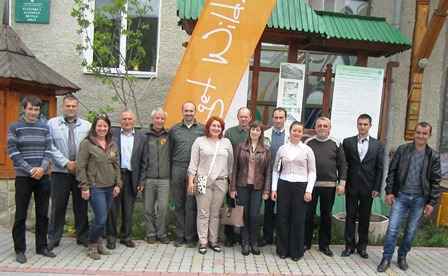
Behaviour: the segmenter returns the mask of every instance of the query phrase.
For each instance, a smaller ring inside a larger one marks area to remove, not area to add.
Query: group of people
[[[384,146],[376,139],[368,135],[373,121],[367,113],[357,117],[357,135],[347,138],[341,143],[330,136],[331,122],[328,117],[319,117],[315,124],[315,135],[306,137],[303,123],[295,121],[286,129],[287,111],[279,106],[272,113],[272,127],[265,130],[263,125],[253,121],[251,111],[244,106],[237,111],[238,125],[225,130],[223,118],[210,117],[204,126],[195,119],[196,106],[191,102],[184,102],[181,110],[183,119],[169,130],[165,128],[166,112],[159,108],[152,111],[149,131],[144,132],[134,129],[134,114],[130,111],[121,112],[121,127],[113,130],[108,115],[98,114],[92,124],[78,117],[78,99],[72,95],[63,97],[62,115],[45,122],[39,118],[41,100],[31,95],[23,99],[24,115],[20,120],[10,126],[8,134],[8,151],[16,170],[16,211],[13,232],[16,261],[26,263],[25,222],[30,196],[34,193],[36,213],[36,252],[47,257],[55,257],[52,249],[59,246],[63,232],[68,198],[72,194],[77,242],[88,247],[88,256],[97,260],[114,249],[118,240],[127,247],[136,247],[131,237],[133,208],[138,192],[144,193],[144,218],[146,226],[146,242],[168,243],[166,220],[171,194],[175,209],[175,246],[198,247],[198,252],[205,255],[209,248],[217,253],[222,251],[219,243],[220,211],[225,200],[228,206],[240,205],[244,207],[244,226],[238,231],[228,224],[225,228],[225,245],[230,246],[239,241],[242,255],[260,254],[260,247],[275,242],[278,256],[298,261],[312,245],[316,207],[320,201],[320,218],[318,240],[318,249],[324,254],[331,257],[331,214],[336,195],[346,194],[345,248],[340,256],[347,257],[356,252],[363,258],[368,258],[367,249],[370,217],[373,199],[381,194],[383,176]],[[385,202],[391,206],[390,222],[385,239],[383,258],[378,266],[378,272],[385,271],[389,267],[403,218],[406,218],[405,235],[398,251],[398,267],[407,270],[406,256],[410,249],[421,216],[431,214],[440,194],[439,185],[441,179],[439,155],[428,144],[432,129],[430,124],[422,122],[416,125],[414,142],[399,146],[390,162],[385,191]],[[261,236],[257,219],[264,201],[264,220]],[[94,216],[89,226],[88,218],[88,201]],[[50,223],[47,216],[51,197]],[[355,222],[359,222],[356,240]],[[120,232],[116,229],[121,220]]]

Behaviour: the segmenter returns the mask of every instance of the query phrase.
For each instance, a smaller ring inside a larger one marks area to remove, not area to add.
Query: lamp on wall
[[[417,64],[420,69],[424,69],[429,63],[429,62],[428,58],[423,58],[419,59],[419,60]]]

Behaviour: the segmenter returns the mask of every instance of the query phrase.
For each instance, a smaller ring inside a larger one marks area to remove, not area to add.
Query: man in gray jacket
[[[51,178],[51,201],[50,220],[48,237],[49,241],[48,246],[50,250],[59,245],[64,229],[66,211],[69,197],[71,192],[72,197],[76,234],[78,244],[86,245],[88,232],[88,202],[82,199],[78,181],[76,179],[76,159],[80,142],[87,136],[91,126],[89,122],[78,117],[78,113],[79,101],[74,95],[68,95],[63,98],[62,112],[62,116],[53,118],[48,121],[52,142],[51,154],[53,163]]]
[[[166,228],[166,219],[169,201],[170,155],[170,146],[168,138],[168,132],[164,127],[166,116],[166,112],[159,108],[152,111],[151,115],[152,121],[150,129],[146,134],[143,152],[143,172],[141,172],[142,178],[140,182],[144,184],[144,206],[145,212],[144,216],[146,227],[146,236],[145,240],[149,243],[155,243],[157,240],[164,244],[169,243]]]

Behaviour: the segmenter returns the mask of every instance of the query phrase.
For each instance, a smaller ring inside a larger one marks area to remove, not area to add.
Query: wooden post
[[[332,68],[332,64],[328,64],[327,63],[325,72],[324,93],[323,98],[322,115],[330,117],[330,105],[333,92],[332,89],[332,79],[333,75]]]
[[[387,131],[389,115],[389,110],[391,90],[392,76],[392,69],[399,66],[399,62],[389,61],[386,66],[386,69],[384,82],[381,108],[380,123],[380,129],[378,137],[384,145],[387,141]]]
[[[251,95],[250,109],[253,115],[254,119],[256,115],[256,111],[257,99],[258,91],[259,73],[258,68],[260,64],[261,52],[261,40],[260,40],[256,47],[254,54],[253,61],[254,69],[252,73]]]
[[[418,48],[422,41],[422,39],[427,30],[427,26],[429,10],[429,0],[416,0],[416,8],[415,23],[412,46],[411,57],[410,76],[408,86],[408,95],[406,119],[404,139],[412,141],[415,127],[419,119],[419,115],[421,100],[421,92],[423,77],[423,71],[418,69]]]
[[[357,58],[357,60],[356,65],[359,66],[363,67],[367,67],[368,61],[368,56],[366,54],[362,53],[358,53]]]

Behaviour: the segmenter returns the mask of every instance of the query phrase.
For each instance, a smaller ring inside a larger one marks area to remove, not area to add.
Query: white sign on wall
[[[281,63],[280,66],[280,72],[278,90],[277,103],[277,107],[282,107],[286,109],[288,114],[287,122],[286,124],[288,125],[296,120],[301,122],[304,89],[305,71],[305,64]]]
[[[331,115],[332,125],[332,136],[342,141],[346,137],[352,136],[357,134],[356,120],[359,115],[365,113],[372,117],[372,126],[369,132],[371,136],[377,138],[378,134],[381,107],[384,73],[383,69],[343,65],[337,65],[336,67],[332,105]]]
[[[238,125],[237,113],[239,108],[240,108],[247,105],[248,92],[249,74],[249,68],[248,66],[241,80],[238,88],[233,98],[225,118],[225,128],[227,129],[233,126]]]

